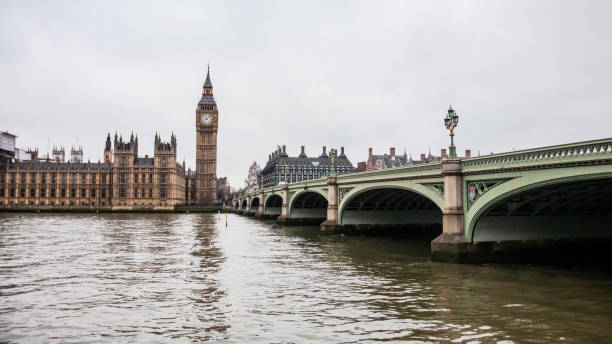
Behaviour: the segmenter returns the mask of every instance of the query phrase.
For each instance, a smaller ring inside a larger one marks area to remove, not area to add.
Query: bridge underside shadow
[[[304,192],[296,197],[292,204],[289,221],[286,221],[285,224],[290,224],[319,225],[326,220],[328,203],[327,199],[318,193],[314,192]]]
[[[436,204],[425,196],[405,189],[391,188],[383,188],[366,191],[357,195],[348,201],[341,214],[341,222],[340,231],[349,234],[359,234],[417,236],[430,236],[434,237],[442,232],[442,212]]]
[[[541,262],[557,264],[576,263],[598,264],[611,261],[612,252],[609,248],[612,243],[612,179],[597,179],[599,180],[578,181],[548,185],[516,194],[497,202],[482,214],[474,227],[472,239],[481,256],[477,261],[514,262]]]
[[[264,207],[264,213],[259,216],[260,218],[265,219],[275,219],[281,215],[283,201],[281,197],[277,195],[271,195],[265,200]]]
[[[249,212],[248,210],[247,215],[249,215],[254,216],[258,210],[259,206],[259,198],[256,197],[251,200],[250,205]]]
[[[578,238],[612,237],[612,179],[602,179],[549,185],[515,195],[499,202],[486,211],[478,220],[473,231],[473,242],[528,240]]]

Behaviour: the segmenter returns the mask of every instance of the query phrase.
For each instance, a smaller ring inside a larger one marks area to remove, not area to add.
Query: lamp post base
[[[452,146],[449,146],[449,158],[451,159],[455,159],[457,158],[456,151],[456,147],[454,145],[450,145]]]

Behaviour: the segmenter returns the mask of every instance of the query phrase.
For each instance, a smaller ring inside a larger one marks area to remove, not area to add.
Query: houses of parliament
[[[196,146],[196,172],[185,169],[185,162],[179,163],[177,159],[177,141],[174,133],[167,142],[156,134],[153,144],[154,156],[138,156],[139,138],[133,134],[128,139],[115,134],[112,141],[110,133],[106,137],[102,162],[83,162],[81,149],[72,149],[70,159],[65,159],[64,148],[54,148],[50,157],[38,158],[38,150],[27,150],[27,159],[19,156],[19,150],[15,148],[15,136],[6,132],[0,132],[0,208],[11,209],[63,209],[152,210],[172,210],[179,206],[213,207],[222,203],[225,194],[229,195],[229,186],[226,178],[216,179],[218,111],[213,94],[213,89],[209,69],[202,90],[202,95],[195,112]]]

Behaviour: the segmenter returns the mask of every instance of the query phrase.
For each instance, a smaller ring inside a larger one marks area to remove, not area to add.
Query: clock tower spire
[[[203,87],[203,94],[212,94],[213,90],[212,81],[211,83],[210,74],[210,67],[209,64],[207,70],[207,74]]]
[[[213,88],[210,76],[210,66],[207,67],[207,75],[203,86],[201,98],[196,108],[196,201],[198,205],[208,206],[212,206],[216,204],[216,173],[217,151],[218,111],[216,103],[213,94]]]

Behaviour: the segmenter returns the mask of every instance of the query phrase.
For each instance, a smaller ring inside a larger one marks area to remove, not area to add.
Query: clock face
[[[201,118],[201,122],[206,125],[210,124],[212,120],[212,119],[211,115],[206,113]]]

